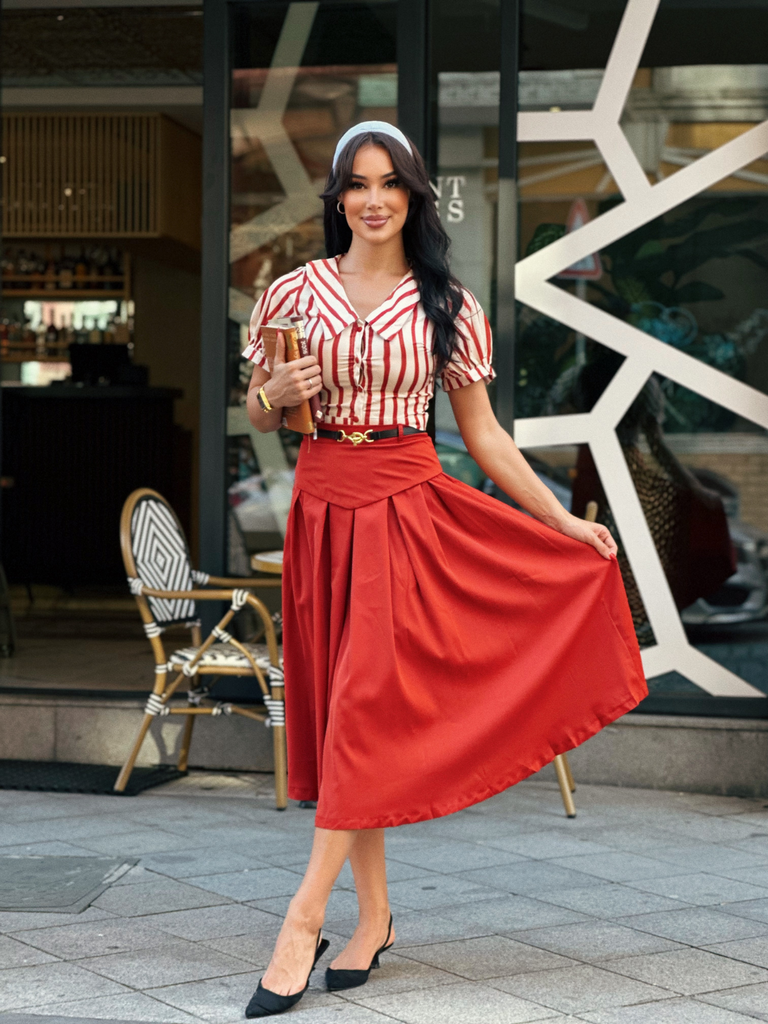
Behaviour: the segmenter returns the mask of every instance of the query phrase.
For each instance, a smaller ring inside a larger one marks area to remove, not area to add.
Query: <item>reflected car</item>
[[[721,496],[728,520],[730,536],[736,550],[737,570],[714,593],[698,600],[680,612],[684,624],[697,626],[733,624],[760,620],[768,616],[768,534],[739,519],[739,492],[730,481],[711,470],[689,467],[701,484]]]

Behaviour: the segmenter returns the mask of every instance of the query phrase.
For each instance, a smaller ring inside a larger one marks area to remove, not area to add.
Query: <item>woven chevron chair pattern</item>
[[[148,495],[136,502],[131,519],[131,541],[138,578],[147,586],[156,590],[193,590],[193,580],[190,556],[185,537],[175,516],[165,502]],[[148,602],[156,622],[166,624],[177,622],[190,622],[196,619],[196,603],[191,600],[173,600],[148,597]]]

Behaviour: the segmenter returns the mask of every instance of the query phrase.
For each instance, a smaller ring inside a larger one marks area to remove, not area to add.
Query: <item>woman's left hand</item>
[[[569,514],[558,526],[559,532],[576,540],[589,544],[595,548],[599,554],[608,559],[617,553],[617,545],[609,530],[601,524],[586,521]]]

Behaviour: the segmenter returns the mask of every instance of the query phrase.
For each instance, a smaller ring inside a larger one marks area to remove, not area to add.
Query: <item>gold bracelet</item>
[[[266,412],[271,412],[273,408],[268,399],[262,386],[259,390],[257,394],[257,398],[262,409]]]

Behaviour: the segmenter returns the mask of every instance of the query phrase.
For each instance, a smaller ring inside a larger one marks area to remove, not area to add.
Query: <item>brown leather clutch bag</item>
[[[271,367],[275,357],[278,334],[282,332],[285,342],[285,361],[290,362],[309,354],[303,328],[303,321],[299,316],[291,318],[275,318],[262,327],[262,337],[266,354]],[[283,408],[283,425],[292,430],[305,434],[313,434],[316,424],[315,414],[320,408],[319,394],[309,400],[305,400],[297,406]]]

